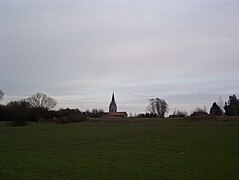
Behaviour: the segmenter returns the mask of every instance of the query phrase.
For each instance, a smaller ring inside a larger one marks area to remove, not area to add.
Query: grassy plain
[[[168,120],[143,121],[127,122],[114,120],[116,121],[90,122],[62,125],[40,125],[21,127],[6,127],[0,128],[0,179],[151,179],[239,179],[239,121],[222,121],[218,122],[210,121]]]

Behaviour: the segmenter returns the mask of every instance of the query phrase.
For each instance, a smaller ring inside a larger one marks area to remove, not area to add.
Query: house
[[[126,111],[122,112],[117,112],[117,106],[115,100],[114,93],[113,93],[111,101],[109,107],[109,111],[108,113],[104,113],[104,116],[107,117],[116,117],[123,118],[127,118],[127,116],[128,116]]]

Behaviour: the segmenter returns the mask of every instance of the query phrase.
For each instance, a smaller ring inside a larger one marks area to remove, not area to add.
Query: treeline
[[[17,101],[12,101],[5,105],[0,105],[0,121],[9,121],[13,123],[10,125],[17,126],[25,125],[29,122],[50,123],[64,123],[79,122],[86,121],[88,117],[100,117],[104,115],[104,111],[100,109],[94,109],[91,111],[87,110],[84,112],[82,112],[78,109],[68,109],[70,108],[65,109],[53,110],[57,104],[56,100],[42,93],[36,93],[28,98]],[[0,101],[3,97],[4,94],[0,89]]]
[[[239,99],[235,96],[237,95],[230,95],[229,100],[225,103],[224,107],[223,105],[216,102],[213,103],[210,109],[209,114],[204,106],[204,108],[196,108],[190,115],[185,111],[175,110],[173,114],[168,117],[185,117],[189,116],[193,117],[200,116],[198,117],[207,116],[224,116],[222,115],[229,116],[239,116]],[[154,117],[164,118],[169,109],[168,103],[163,99],[155,98],[151,99],[149,99],[149,103],[145,110],[148,111],[144,114],[139,114],[133,117],[150,118],[156,118]]]

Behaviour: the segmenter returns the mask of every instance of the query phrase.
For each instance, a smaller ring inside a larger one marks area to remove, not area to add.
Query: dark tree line
[[[27,121],[39,121],[40,117],[48,117],[52,109],[56,106],[57,102],[53,99],[42,93],[37,93],[29,97],[29,98],[17,101],[13,101],[9,102],[6,106],[1,105],[0,108],[0,113],[1,121],[12,121],[14,126],[15,125],[25,125]]]
[[[84,112],[82,112],[78,109],[71,109],[67,108],[65,109],[53,110],[57,104],[56,100],[42,93],[37,93],[27,98],[22,100],[9,102],[7,105],[0,105],[0,121],[11,121],[14,126],[26,125],[28,121],[38,122],[43,123],[47,123],[51,122],[56,123],[64,123],[79,122],[87,120],[87,117],[101,117],[104,115],[104,111],[101,109],[92,109],[91,111],[87,110]],[[0,89],[0,100],[2,100],[4,94]]]
[[[230,94],[229,99],[226,103],[225,101],[225,105],[223,108],[221,101],[218,103],[214,102],[211,107],[209,112],[211,116],[220,116],[224,115],[229,116],[239,116],[239,99],[235,96],[237,95],[231,95]],[[165,113],[169,112],[168,111],[168,106],[167,102],[163,99],[156,98],[154,99],[149,99],[149,104],[146,109],[147,109],[148,113],[144,114],[139,114],[138,117],[145,117],[149,118],[156,117],[165,117]],[[192,113],[190,116],[208,116],[209,114],[207,112],[206,108],[202,109],[203,108],[196,108]],[[175,110],[173,114],[168,117],[185,117],[187,116],[187,112],[183,111],[177,111]],[[223,110],[224,107],[224,111]]]
[[[10,121],[12,122],[14,126],[25,125],[27,124],[27,121],[44,122],[66,123],[71,122],[77,122],[86,120],[86,116],[80,111],[77,109],[61,109],[57,111],[53,110],[57,103],[58,102],[54,99],[42,93],[36,93],[29,97],[29,98],[17,101],[12,101],[10,102],[6,105],[0,105],[0,120],[3,121]],[[3,94],[3,93],[2,92],[0,97],[2,100]]]
[[[212,115],[210,116],[220,116],[224,115],[229,116],[239,116],[239,99],[237,99],[236,95],[231,95],[230,94],[229,99],[226,103],[225,101],[225,105],[223,108],[223,103],[220,97],[220,102],[216,103],[216,102],[213,103],[208,114],[206,107],[202,108],[196,108],[189,116],[194,117],[199,116],[199,117]],[[158,117],[162,118],[165,117],[165,113],[167,113],[169,108],[167,102],[163,99],[156,98],[154,99],[149,99],[149,103],[145,110],[148,111],[144,114],[140,114],[135,117],[151,118]],[[187,112],[183,111],[175,110],[173,114],[168,117],[186,117],[188,116]]]
[[[237,99],[236,95],[231,95],[230,94],[229,99],[226,103],[225,101],[225,105],[224,107],[225,113],[223,113],[223,110],[215,101],[212,105],[210,110],[210,114],[216,116],[220,116],[224,114],[227,116],[239,116],[239,99]]]

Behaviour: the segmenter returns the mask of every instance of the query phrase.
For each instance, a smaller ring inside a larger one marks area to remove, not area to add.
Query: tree
[[[224,102],[222,98],[220,96],[219,99],[217,102],[217,104],[220,108],[223,114],[224,110]]]
[[[150,99],[149,101],[149,105],[147,106],[147,110],[151,113],[163,118],[165,117],[165,113],[169,112],[168,111],[168,105],[164,99],[161,99],[157,98],[155,99]]]
[[[4,95],[4,93],[0,88],[0,100],[2,100]]]
[[[47,110],[53,109],[57,104],[56,100],[42,93],[37,93],[35,94],[30,97],[26,99],[26,103],[27,102],[34,108],[41,108]]]
[[[225,114],[228,116],[239,116],[239,99],[237,99],[236,95],[232,95],[232,97],[230,94],[229,99],[229,101],[225,103],[224,110],[225,108]]]
[[[9,112],[9,120],[13,121],[13,125],[16,126],[26,125],[27,120],[29,120],[31,115],[30,110],[29,103],[26,102],[22,100],[23,101],[11,101],[11,102],[7,104],[7,108]]]
[[[155,102],[156,108],[157,113],[159,117],[163,117],[164,118],[165,117],[165,113],[169,112],[168,111],[168,105],[164,99],[162,99],[156,98]]]
[[[156,115],[156,108],[155,103],[155,99],[149,99],[149,104],[146,109],[148,111],[152,114]]]
[[[214,102],[211,107],[210,110],[210,115],[219,116],[221,116],[223,113],[219,105],[215,102]]]
[[[34,94],[30,97],[25,100],[25,101],[29,103],[31,107],[32,108],[35,115],[35,119],[38,121],[40,121],[40,117],[44,117],[47,116],[47,113],[56,106],[57,103],[56,100],[42,93],[38,93]]]
[[[5,121],[9,120],[7,119],[9,114],[9,112],[6,106],[5,105],[1,105],[0,103],[0,121]]]

